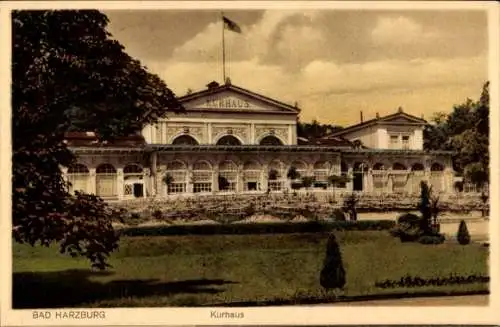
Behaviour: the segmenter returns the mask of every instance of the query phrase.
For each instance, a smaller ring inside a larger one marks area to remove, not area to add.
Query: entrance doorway
[[[141,183],[134,183],[133,186],[133,191],[134,197],[138,198],[139,197],[143,197],[144,195],[144,191],[143,184]]]
[[[353,191],[363,191],[364,187],[364,176],[368,171],[368,167],[366,163],[360,162],[356,162],[353,167]]]

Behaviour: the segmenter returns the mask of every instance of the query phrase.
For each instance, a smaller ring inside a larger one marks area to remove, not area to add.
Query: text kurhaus
[[[242,312],[225,312],[211,311],[210,316],[210,318],[223,319],[243,319],[244,317],[244,313]]]

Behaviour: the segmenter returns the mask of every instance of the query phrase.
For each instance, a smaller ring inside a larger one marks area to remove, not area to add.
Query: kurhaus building
[[[374,118],[346,128],[319,140],[308,140],[297,137],[298,108],[233,85],[229,81],[222,85],[212,81],[206,89],[181,97],[180,101],[186,109],[182,114],[169,113],[152,125],[145,126],[141,135],[118,139],[111,144],[98,143],[95,135],[88,133],[71,133],[67,135],[68,147],[77,154],[78,163],[63,170],[73,190],[80,190],[98,195],[105,199],[116,200],[150,197],[172,197],[222,193],[249,193],[282,192],[289,190],[306,176],[314,179],[308,191],[320,191],[334,187],[341,191],[371,193],[418,193],[420,181],[427,180],[436,192],[452,193],[454,174],[450,152],[423,152],[423,131],[426,121],[399,110],[388,116]],[[349,182],[333,186],[328,184],[328,176],[347,176]],[[292,170],[296,172],[293,176],[288,173]]]

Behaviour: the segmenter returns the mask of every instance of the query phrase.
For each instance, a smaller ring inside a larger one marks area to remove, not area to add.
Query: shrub
[[[152,218],[156,220],[162,220],[163,216],[163,214],[161,210],[154,210],[152,214]]]
[[[335,209],[332,214],[332,217],[334,221],[346,221],[346,216],[344,211],[340,209]]]
[[[399,237],[402,242],[413,242],[418,240],[422,236],[422,232],[420,226],[422,218],[414,214],[406,213],[397,218],[397,225],[390,231],[391,235],[395,237]]]
[[[326,254],[324,262],[323,267],[320,274],[320,282],[321,286],[327,290],[332,289],[342,289],[346,282],[346,274],[343,265],[341,253],[337,242],[334,234],[331,234],[328,239],[327,244]]]
[[[197,225],[181,225],[159,226],[127,227],[119,229],[120,233],[127,236],[156,236],[191,235],[238,235],[261,234],[276,234],[280,233],[284,234],[293,233],[323,233],[329,231],[336,230],[340,231],[347,230],[369,231],[388,230],[394,226],[394,222],[389,220],[380,220],[378,221],[362,221],[356,222],[348,221],[326,222],[313,221],[305,222],[291,222],[248,224],[231,224]]]
[[[420,237],[419,236],[418,242],[422,244],[440,244],[444,243],[445,239],[445,236],[442,234],[436,234],[434,235],[424,235]]]
[[[398,280],[385,280],[381,282],[376,282],[375,285],[377,288],[381,288],[388,289],[386,288],[409,287],[440,286],[462,284],[485,283],[489,283],[490,279],[488,276],[468,275],[470,276],[459,276],[455,274],[452,274],[448,277],[435,277],[427,279],[422,278],[417,276],[408,276],[402,277]]]
[[[470,243],[471,239],[468,229],[464,220],[461,220],[457,234],[457,239],[458,243],[462,245],[466,245]]]

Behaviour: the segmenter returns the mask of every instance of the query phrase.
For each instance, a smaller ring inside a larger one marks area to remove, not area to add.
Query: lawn
[[[262,305],[303,302],[307,299],[321,302],[324,295],[319,285],[319,274],[324,256],[327,234],[323,233],[293,234],[122,237],[119,251],[114,254],[110,261],[113,267],[107,272],[94,272],[90,270],[88,262],[83,259],[74,259],[58,253],[56,248],[33,248],[27,245],[14,244],[13,262],[14,278],[14,308],[52,307],[139,307],[192,306],[237,304],[242,305]],[[436,292],[455,292],[484,291],[488,289],[488,284],[474,284],[386,289],[375,288],[375,282],[390,279],[398,279],[407,275],[418,276],[423,278],[446,277],[453,273],[466,276],[471,274],[488,275],[488,249],[475,244],[464,246],[452,243],[437,245],[426,245],[403,243],[389,236],[387,231],[337,231],[336,235],[339,242],[347,275],[345,298],[352,299],[405,296],[417,293],[429,295]]]

